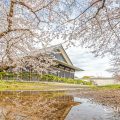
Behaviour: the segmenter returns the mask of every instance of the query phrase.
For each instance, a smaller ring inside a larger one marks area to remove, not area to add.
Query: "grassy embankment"
[[[109,90],[120,89],[120,84],[113,84],[115,85],[110,85],[98,86],[91,86],[91,88],[98,90],[103,90],[101,89],[105,90]]]
[[[0,83],[0,91],[11,90],[35,90],[45,91],[49,91],[64,90],[78,89],[82,87],[84,87],[79,84],[72,84],[64,83],[44,82],[25,82],[11,81],[12,80],[8,81],[1,80]],[[100,86],[86,85],[89,87],[95,90],[107,90],[120,89],[120,85],[112,85]]]
[[[42,75],[42,78],[40,75],[32,73],[33,74],[28,73],[24,72],[26,73],[20,73],[18,76],[17,74],[1,72],[0,75],[1,80],[0,81],[0,90],[40,90],[42,91],[47,90],[45,91],[50,90],[48,91],[53,90],[63,90],[73,88],[79,88],[81,84],[82,85],[92,85],[92,83],[91,82],[87,82],[82,80],[78,80],[65,78],[61,78],[57,76],[51,75]],[[34,82],[32,81],[37,80],[37,82]]]
[[[100,86],[96,86],[92,85],[92,83],[91,82],[87,82],[83,80],[78,80],[65,78],[61,78],[57,76],[51,75],[43,75],[41,78],[41,76],[37,74],[21,73],[18,75],[25,81],[21,82],[15,79],[17,75],[12,73],[6,73],[0,72],[0,91],[3,90],[40,90],[42,91],[47,90],[45,91],[50,90],[48,91],[55,90],[62,90],[72,88],[78,88],[82,85],[88,86],[93,89],[99,90],[106,89],[120,89],[120,84],[118,85],[110,85]],[[38,82],[29,82],[29,79],[31,76],[33,81],[36,76],[38,80]],[[7,77],[7,81],[4,81],[6,80]],[[5,80],[3,79],[5,78]],[[27,83],[26,81],[27,79]]]
[[[11,81],[7,81],[1,80],[0,83],[0,91],[9,90],[42,90],[46,89],[50,88],[48,89],[52,88],[52,85],[49,85],[41,83],[36,83],[22,82]]]
[[[1,80],[0,83],[0,91],[6,91],[13,90],[11,91],[23,90],[27,91],[31,90],[35,90],[36,92],[36,90],[41,91],[53,91],[66,90],[70,90],[81,89],[81,87],[84,87],[78,84],[72,84],[62,83],[46,82],[24,82],[14,81],[8,80],[10,81]]]

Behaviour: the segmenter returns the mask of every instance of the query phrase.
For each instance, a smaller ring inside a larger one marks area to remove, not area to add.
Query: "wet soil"
[[[120,89],[116,90],[106,90],[108,89],[104,90],[98,90],[88,89],[84,89],[86,90],[76,91],[78,92],[73,92],[73,94],[75,97],[86,98],[91,99],[89,100],[94,101],[107,106],[113,107],[115,110],[120,111]]]

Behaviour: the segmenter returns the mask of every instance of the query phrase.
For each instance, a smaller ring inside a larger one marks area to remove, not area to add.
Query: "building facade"
[[[50,47],[53,49],[51,50],[55,52],[52,52],[52,57],[53,55],[54,61],[58,64],[54,66],[52,66],[55,72],[53,74],[54,74],[60,77],[67,78],[74,78],[76,70],[77,71],[83,71],[83,70],[79,68],[74,66],[71,61],[64,49],[62,45],[58,45]],[[52,74],[51,72],[49,73]]]

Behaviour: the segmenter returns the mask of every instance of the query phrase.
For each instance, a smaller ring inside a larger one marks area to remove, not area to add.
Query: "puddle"
[[[66,116],[66,115],[71,107],[76,105],[76,104],[73,99],[73,96],[67,95],[63,92],[44,92],[34,91],[30,91],[16,92],[9,91],[5,92],[1,92],[0,97],[0,120],[64,120]]]
[[[88,99],[83,99],[76,97],[72,97],[74,96],[68,94],[65,92],[46,92],[32,91],[16,92],[9,91],[5,92],[1,92],[0,95],[0,120],[45,120],[120,120],[120,113],[116,112],[110,107],[105,106],[100,104],[95,103]]]
[[[105,106],[100,104],[94,103],[96,102],[91,102],[91,100],[87,99],[83,99],[75,97],[74,100],[76,102],[80,102],[80,104],[76,106],[72,107],[72,108],[66,117],[65,120],[120,120],[120,113],[116,112],[110,107]]]

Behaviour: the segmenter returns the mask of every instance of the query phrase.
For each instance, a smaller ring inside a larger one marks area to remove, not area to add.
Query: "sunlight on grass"
[[[98,86],[93,86],[90,88],[97,89],[99,90],[100,89],[112,89],[110,90],[115,89],[120,89],[120,84],[116,84],[114,85],[110,85]]]
[[[5,90],[42,90],[47,89],[51,86],[53,85],[50,85],[42,83],[36,82],[38,83],[33,82],[29,83],[30,82],[23,82],[9,81],[0,81],[0,91]]]
[[[27,91],[31,90],[46,91],[53,91],[64,90],[79,89],[84,86],[84,87],[89,86],[87,85],[85,86],[86,85],[71,84],[64,83],[50,82],[24,82],[23,80],[23,82],[11,80],[8,81],[2,80],[0,82],[0,91],[10,91],[8,90],[13,91],[21,90],[25,91],[23,90],[29,90]]]

